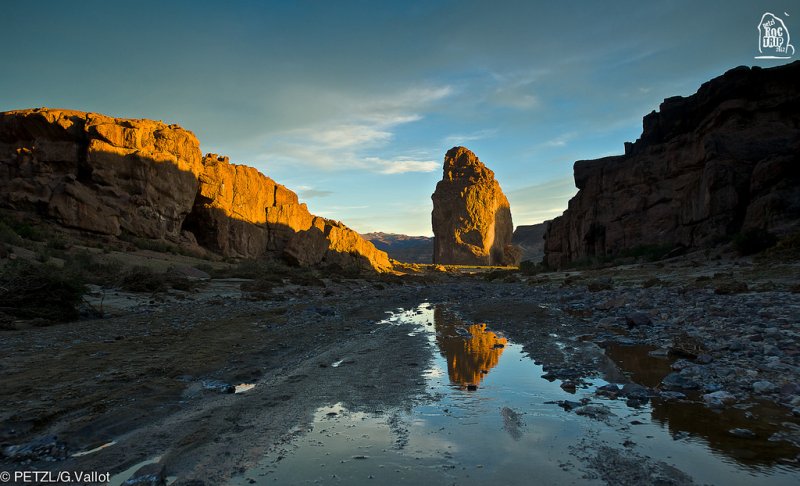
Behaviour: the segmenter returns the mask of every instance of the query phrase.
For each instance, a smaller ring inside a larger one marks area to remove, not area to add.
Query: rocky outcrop
[[[521,249],[523,261],[541,262],[544,256],[544,238],[545,232],[550,221],[545,222],[533,225],[520,225],[515,228],[512,239],[512,243]]]
[[[422,236],[411,236],[400,234],[377,232],[362,234],[362,237],[374,244],[377,249],[384,251],[393,259],[399,261],[409,263],[419,263],[428,264],[432,263],[433,245],[433,238]]]
[[[34,212],[53,219],[64,226],[117,236],[124,232],[149,238],[177,240],[180,236],[181,224],[192,207],[198,185],[197,179],[202,170],[199,143],[193,134],[177,126],[149,120],[123,120],[97,114],[72,111],[39,109],[0,113],[0,183],[4,189],[0,193],[0,205],[21,211]]]
[[[567,210],[550,224],[546,235],[545,262],[554,268],[586,257],[607,256],[644,246],[699,248],[714,244],[744,230],[759,228],[781,235],[797,229],[800,224],[800,84],[800,61],[769,69],[738,67],[702,85],[695,95],[665,99],[659,110],[644,117],[642,136],[634,143],[626,143],[624,155],[574,163],[574,178],[579,191],[570,201]]]
[[[128,235],[175,242],[196,242],[205,248],[225,256],[256,258],[264,256],[281,256],[301,265],[335,265],[347,269],[368,269],[387,270],[390,266],[387,256],[342,223],[313,216],[293,192],[250,167],[230,163],[228,158],[211,154],[201,157],[199,143],[194,135],[178,126],[150,120],[119,119],[93,113],[43,108],[0,113],[0,206],[37,215],[71,228],[112,236]]]
[[[497,265],[513,265],[519,262],[519,250],[511,244],[513,228],[510,206],[492,172],[470,151],[464,147],[454,147],[445,154],[443,177],[432,196],[433,201],[432,224],[434,235],[434,247],[433,262],[437,264]]]

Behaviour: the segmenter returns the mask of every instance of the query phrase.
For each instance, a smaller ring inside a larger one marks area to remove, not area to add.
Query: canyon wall
[[[590,257],[612,256],[621,252],[645,246],[700,248],[718,243],[741,231],[759,228],[781,235],[796,230],[800,224],[800,82],[800,61],[769,69],[738,67],[706,83],[692,96],[667,98],[658,110],[644,116],[642,136],[634,143],[626,143],[624,155],[576,162],[574,166],[575,183],[579,191],[569,202],[567,211],[551,222],[546,233],[545,262],[553,268]]]
[[[390,266],[387,256],[342,223],[312,215],[293,192],[250,167],[230,163],[228,158],[210,154],[201,156],[198,140],[190,131],[158,121],[114,118],[94,113],[43,108],[0,113],[0,207],[30,213],[70,228],[111,236],[129,235],[178,243],[196,242],[205,248],[224,256],[249,258],[282,257],[300,265],[336,265],[350,269],[388,270]]]

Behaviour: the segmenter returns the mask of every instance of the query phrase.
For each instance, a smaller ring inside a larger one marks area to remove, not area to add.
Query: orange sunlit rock
[[[437,335],[436,340],[441,352],[447,361],[450,381],[463,387],[470,385],[478,385],[486,374],[497,364],[507,342],[506,338],[500,337],[486,329],[486,324],[477,324],[465,325],[452,315],[447,314],[444,310],[437,308],[434,312],[434,323]]]

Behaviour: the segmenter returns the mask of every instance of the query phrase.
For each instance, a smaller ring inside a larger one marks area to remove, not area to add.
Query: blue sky
[[[341,220],[360,232],[381,231],[430,236],[431,198],[447,148],[465,144],[493,170],[510,201],[515,224],[533,224],[560,214],[575,191],[571,174],[574,161],[621,153],[624,141],[633,141],[641,134],[641,118],[668,96],[693,94],[701,83],[737,65],[773,66],[786,61],[757,60],[757,24],[765,10],[783,18],[791,34],[800,35],[800,1],[537,2],[533,1],[284,1],[55,2],[5,0],[0,7],[0,27],[7,41],[0,43],[0,111],[43,106],[95,111],[113,116],[158,119],[190,129],[200,138],[202,151],[229,155],[234,162],[251,165],[295,191],[314,213]]]

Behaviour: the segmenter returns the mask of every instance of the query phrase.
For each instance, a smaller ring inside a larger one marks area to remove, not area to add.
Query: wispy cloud
[[[576,132],[568,132],[570,133],[565,133],[547,141],[542,144],[543,146],[548,147],[565,147],[569,141],[575,138],[577,134]]]
[[[447,136],[443,140],[443,145],[450,146],[461,145],[471,141],[479,140],[492,137],[497,134],[497,129],[486,129],[466,134],[455,134]]]
[[[297,186],[297,192],[301,199],[309,199],[314,198],[327,197],[335,193],[332,191],[326,190],[316,189],[306,186]]]
[[[376,156],[375,151],[383,152],[393,139],[397,127],[421,120],[426,109],[431,105],[451,95],[454,90],[449,86],[413,88],[382,96],[366,96],[361,99],[351,99],[349,103],[342,103],[348,108],[337,117],[307,126],[269,135],[264,142],[266,150],[259,156],[268,161],[298,165],[311,166],[330,171],[338,170],[361,169],[386,174],[399,174],[409,172],[431,172],[439,163],[402,154],[387,158]]]
[[[403,157],[391,160],[388,160],[375,157],[369,157],[365,160],[377,169],[377,171],[383,174],[401,174],[411,172],[430,172],[434,171],[440,167],[440,163],[432,160],[415,160]]]
[[[560,215],[567,207],[568,201],[574,196],[577,191],[572,177],[564,177],[537,184],[516,189],[508,192],[507,195],[510,201],[515,224],[533,224],[548,220]]]

